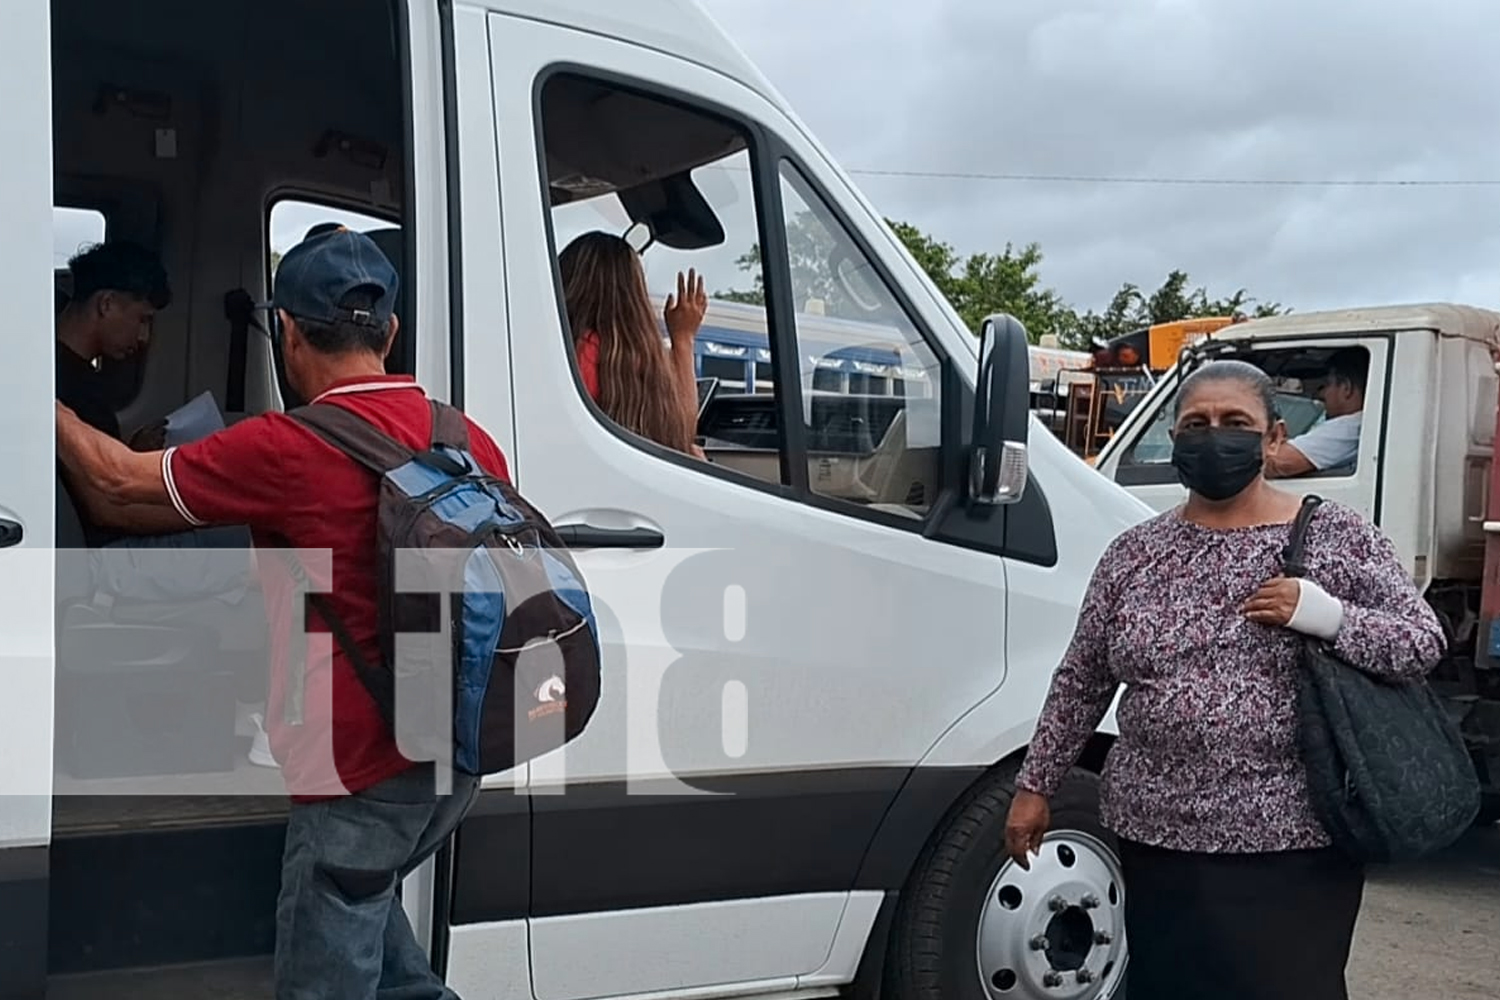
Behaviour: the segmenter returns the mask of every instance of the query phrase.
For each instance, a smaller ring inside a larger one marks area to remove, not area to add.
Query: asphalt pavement
[[[1496,1000],[1500,995],[1500,825],[1471,833],[1446,853],[1419,863],[1370,871],[1347,977],[1351,1000]]]

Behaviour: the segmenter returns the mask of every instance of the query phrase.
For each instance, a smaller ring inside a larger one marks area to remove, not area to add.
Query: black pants
[[[1164,850],[1122,840],[1120,844],[1126,885],[1126,927],[1129,950],[1128,981],[1131,1000],[1347,1000],[1345,969],[1363,892],[1364,871],[1333,849],[1246,855],[1205,855]]]

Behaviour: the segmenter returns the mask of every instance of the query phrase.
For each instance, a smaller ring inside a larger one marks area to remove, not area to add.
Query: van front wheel
[[[1052,823],[1039,854],[1024,871],[1004,854],[1004,826],[1014,790],[1014,768],[996,773],[972,791],[926,849],[904,891],[893,930],[888,989],[897,1000],[1029,1000],[1064,997],[1074,1000],[1125,1000],[1124,882],[1114,838],[1098,819],[1098,777],[1080,769],[1072,770],[1051,802]]]

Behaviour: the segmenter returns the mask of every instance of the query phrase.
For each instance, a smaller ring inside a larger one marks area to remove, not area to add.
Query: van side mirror
[[[1029,342],[1023,325],[1015,317],[1004,313],[987,316],[982,325],[978,377],[976,381],[970,461],[969,496],[970,504],[989,506],[1013,503],[1022,497],[1028,480],[1029,386]]]

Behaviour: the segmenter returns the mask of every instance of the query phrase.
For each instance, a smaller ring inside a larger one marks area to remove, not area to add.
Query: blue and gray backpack
[[[461,773],[484,775],[506,770],[574,739],[591,719],[600,697],[601,659],[597,624],[584,580],[555,529],[511,485],[483,471],[469,450],[468,424],[457,409],[433,399],[431,447],[415,453],[349,410],[327,403],[294,408],[288,415],[376,474],[379,484],[377,545],[380,663],[370,665],[320,594],[308,594],[390,725],[402,754],[411,760],[448,760]]]

